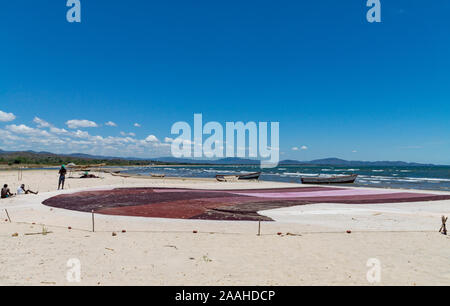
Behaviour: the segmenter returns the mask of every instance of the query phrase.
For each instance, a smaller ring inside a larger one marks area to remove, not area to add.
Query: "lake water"
[[[262,172],[260,179],[267,181],[292,182],[299,183],[302,176],[333,175],[348,175],[353,173],[359,175],[354,186],[362,186],[392,188],[420,189],[450,191],[450,166],[436,167],[357,167],[353,168],[347,167],[317,166],[281,166],[271,169],[261,169],[257,166],[177,166],[175,167],[168,166],[164,167],[148,167],[130,168],[123,172],[134,174],[150,175],[150,173],[179,177],[193,177],[214,178],[216,174],[239,174],[251,172]]]

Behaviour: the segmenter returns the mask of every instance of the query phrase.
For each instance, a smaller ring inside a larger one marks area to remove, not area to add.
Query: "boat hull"
[[[261,174],[261,172],[255,172],[257,173],[252,173],[237,175],[216,175],[216,179],[219,181],[223,181],[242,180],[258,180]]]
[[[350,184],[354,183],[358,175],[349,175],[351,176],[346,176],[326,177],[302,177],[301,180],[303,184]]]

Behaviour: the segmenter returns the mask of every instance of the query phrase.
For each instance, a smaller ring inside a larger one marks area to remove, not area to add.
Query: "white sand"
[[[67,281],[67,261],[73,257],[81,261],[81,285],[322,285],[370,285],[366,277],[368,258],[377,258],[381,264],[381,285],[450,285],[450,239],[438,233],[441,215],[450,215],[450,201],[366,205],[320,204],[284,208],[260,212],[278,221],[262,223],[262,236],[257,236],[258,225],[254,222],[234,222],[143,218],[96,215],[96,233],[91,232],[91,214],[50,208],[40,204],[42,200],[63,192],[54,191],[57,183],[57,171],[24,171],[22,181],[31,189],[39,189],[39,196],[28,195],[0,201],[0,285],[78,285]],[[220,183],[210,180],[189,180],[122,178],[103,173],[104,179],[67,179],[69,192],[91,188],[107,189],[119,186],[157,186],[199,188],[266,188],[302,186],[291,184],[267,182]],[[8,183],[13,193],[19,184],[17,171],[0,171],[0,184]],[[24,234],[42,232],[44,226],[51,233],[46,235],[28,235]],[[9,213],[13,223],[5,222],[5,207]],[[352,230],[352,234],[346,234],[345,230]],[[12,233],[18,233],[19,237],[12,237]],[[114,230],[118,236],[112,236]],[[289,232],[296,235],[284,235]]]

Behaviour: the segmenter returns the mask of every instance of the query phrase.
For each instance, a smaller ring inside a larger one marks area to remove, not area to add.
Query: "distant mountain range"
[[[285,160],[280,163],[283,164],[300,164],[323,165],[327,165],[348,166],[437,166],[433,164],[427,164],[415,163],[399,161],[376,161],[372,162],[368,161],[349,161],[337,158],[327,158],[325,159],[319,159],[305,162],[301,162],[293,160]]]
[[[22,151],[18,152],[0,150],[0,158],[4,156],[10,158],[22,156],[37,158],[59,157],[92,160],[115,160],[159,162],[185,164],[197,164],[220,165],[257,165],[261,164],[258,160],[237,158],[226,158],[215,160],[205,160],[169,157],[151,158],[147,159],[131,157],[119,157],[107,156],[91,155],[82,153],[62,154],[56,154],[48,152]],[[284,160],[279,163],[279,165],[313,165],[346,166],[350,167],[363,166],[435,166],[437,165],[430,164],[412,163],[400,161],[376,161],[372,162],[368,161],[349,161],[337,158],[326,158],[308,161],[288,160]]]
[[[280,161],[279,165],[318,165],[341,166],[435,166],[437,165],[431,164],[412,163],[400,161],[376,161],[372,162],[366,161],[349,161],[337,158],[326,158],[324,159],[319,159],[308,161],[288,160],[284,160]],[[258,165],[260,164],[259,160],[246,159],[236,158],[227,158],[215,160],[207,160],[179,159],[171,157],[166,157],[162,158],[153,159],[160,162],[183,163],[200,163],[204,164],[227,165]]]
[[[90,160],[150,160],[148,159],[132,158],[115,157],[111,156],[91,155],[82,153],[60,154],[43,151],[38,152],[29,150],[30,151],[5,151],[0,149],[0,157],[5,156],[22,156],[45,157],[49,156],[54,157],[58,157],[83,159]]]

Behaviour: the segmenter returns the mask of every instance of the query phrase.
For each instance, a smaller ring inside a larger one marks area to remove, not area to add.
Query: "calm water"
[[[257,166],[192,166],[172,167],[168,166],[166,167],[143,167],[130,169],[124,172],[136,174],[150,175],[150,173],[164,174],[167,176],[190,177],[199,177],[214,178],[216,174],[229,174],[255,172],[262,171],[261,180],[269,181],[292,182],[300,183],[300,177],[305,176],[328,175],[348,175],[354,173],[359,175],[357,180],[354,186],[364,186],[390,188],[441,190],[446,191],[450,190],[450,166],[444,167],[358,167],[354,168],[344,167],[312,166],[282,166],[271,169],[261,169]]]

